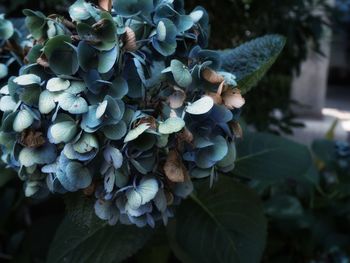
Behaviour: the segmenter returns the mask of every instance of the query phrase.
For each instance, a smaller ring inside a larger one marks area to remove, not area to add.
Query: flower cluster
[[[117,223],[155,226],[156,221],[160,219],[165,223],[172,214],[172,207],[191,194],[193,190],[193,180],[207,178],[213,183],[219,172],[229,172],[234,168],[235,154],[234,138],[241,132],[237,121],[244,103],[233,74],[221,71],[221,58],[219,53],[207,49],[209,27],[208,14],[202,7],[198,7],[189,14],[185,14],[183,0],[116,0],[113,9],[79,0],[69,8],[70,20],[58,15],[46,16],[39,11],[24,10],[27,26],[33,40],[18,77],[11,77],[7,85],[1,88],[0,109],[3,113],[0,137],[2,149],[2,160],[10,167],[18,171],[19,176],[25,183],[25,195],[37,197],[44,196],[50,192],[64,194],[68,192],[83,191],[87,196],[96,197],[95,210],[97,216],[111,224]]]

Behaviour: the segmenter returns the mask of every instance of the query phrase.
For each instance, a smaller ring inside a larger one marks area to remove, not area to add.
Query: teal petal
[[[173,75],[175,82],[180,86],[185,88],[191,85],[192,81],[192,76],[187,67],[183,63],[178,60],[172,60],[171,63],[171,71]]]
[[[102,128],[102,131],[107,138],[111,140],[119,140],[123,138],[126,134],[127,130],[127,126],[124,121],[121,121],[117,124],[113,125],[109,125]]]
[[[53,111],[56,107],[56,105],[57,95],[56,95],[52,93],[47,90],[45,90],[40,94],[39,99],[39,111],[43,114],[48,114]]]
[[[124,144],[125,143],[135,140],[137,138],[147,130],[149,129],[150,125],[146,123],[144,123],[129,131],[127,135],[124,140]]]
[[[92,177],[88,169],[81,164],[77,162],[69,162],[65,170],[67,177],[69,181],[70,185],[77,189],[83,189],[88,187],[92,182]]]
[[[53,125],[49,128],[49,134],[50,142],[57,144],[62,143],[67,143],[71,141],[74,138],[78,131],[75,122],[71,121],[63,121],[65,122],[60,122]]]
[[[34,118],[33,116],[28,110],[24,109],[18,112],[14,120],[13,125],[13,130],[17,132],[21,132],[26,129],[30,127],[33,123],[34,122]]]
[[[46,89],[52,92],[64,91],[70,87],[70,82],[69,80],[65,80],[60,78],[51,78],[47,83]]]
[[[185,122],[183,119],[176,117],[172,118],[167,119],[165,122],[159,124],[159,128],[158,129],[160,134],[169,134],[176,133],[182,130],[185,126]]]
[[[117,149],[113,147],[110,146],[106,148],[103,153],[104,157],[104,158],[108,164],[113,165],[114,169],[118,169],[122,166],[123,162],[123,156],[121,152]]]
[[[75,95],[78,94],[79,94],[86,91],[87,88],[85,83],[80,81],[71,81],[71,85],[70,86],[66,91],[67,92]]]
[[[79,0],[74,3],[74,4],[70,6],[69,10],[69,14],[73,21],[81,21],[89,19],[91,16],[90,12],[88,10],[87,5],[91,5],[88,3],[87,3],[83,0]]]
[[[209,112],[214,106],[214,101],[211,97],[207,96],[205,96],[198,100],[186,107],[186,112],[193,115],[201,115]]]
[[[115,0],[113,1],[114,5],[113,5],[117,14],[122,16],[126,16],[126,17],[135,15],[140,13],[144,15],[147,15],[151,13],[154,7],[153,4],[153,0]]]
[[[11,96],[2,96],[0,100],[0,111],[6,112],[9,111],[14,111],[16,109],[17,105],[17,104],[13,99]]]
[[[23,148],[20,153],[18,158],[19,162],[22,166],[29,167],[39,164],[38,165],[50,164],[53,163],[56,159],[56,148],[52,145],[50,143],[39,148]]]
[[[127,200],[127,207],[129,207],[134,210],[138,209],[141,206],[149,202],[153,199],[154,199],[158,192],[159,187],[156,179],[149,177],[145,177],[143,178],[142,178],[138,186],[134,189],[129,190],[126,194]]]
[[[8,68],[5,64],[1,63],[0,64],[0,79],[5,78],[8,74]]]
[[[64,93],[60,95],[58,99],[59,103],[59,105],[62,109],[67,111],[72,114],[83,114],[87,112],[88,112],[88,105],[85,99],[81,97],[74,95],[70,93],[64,92]]]
[[[14,28],[12,22],[2,17],[1,19],[0,17],[0,39],[5,40],[7,40],[13,36],[14,32]]]
[[[90,152],[95,149],[97,149],[99,148],[99,144],[97,139],[94,135],[86,133],[84,133],[78,141],[73,145],[73,149],[77,152],[81,154],[84,154]]]
[[[104,101],[98,105],[96,112],[96,118],[99,119],[104,115],[107,109],[108,103],[108,101],[106,100]]]
[[[102,51],[99,56],[98,69],[99,73],[103,74],[109,72],[113,67],[119,55],[119,47],[114,47],[112,50],[108,51]]]
[[[40,84],[41,82],[41,78],[39,76],[32,74],[27,74],[20,76],[15,78],[15,79],[12,81],[18,85],[23,86],[31,85],[36,84]]]

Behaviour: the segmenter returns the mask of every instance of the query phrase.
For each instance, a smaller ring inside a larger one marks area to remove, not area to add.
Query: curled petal
[[[239,92],[237,93],[236,93],[233,91],[226,91],[222,96],[225,106],[230,109],[240,108],[245,104],[245,100]]]
[[[128,51],[132,52],[137,50],[136,36],[134,31],[129,27],[126,27],[125,38],[125,49]]]
[[[182,183],[184,182],[187,175],[187,172],[185,167],[182,162],[181,158],[177,152],[176,150],[171,150],[168,155],[166,162],[164,166],[164,171],[166,176],[171,182],[178,183]]]
[[[169,106],[173,109],[177,109],[183,106],[184,103],[186,99],[186,95],[184,91],[182,89],[175,87],[174,90],[175,90],[173,94],[169,96],[168,100]]]
[[[213,70],[209,68],[205,68],[202,72],[202,77],[209,82],[213,84],[218,84],[224,82],[224,77],[220,75],[216,72]]]

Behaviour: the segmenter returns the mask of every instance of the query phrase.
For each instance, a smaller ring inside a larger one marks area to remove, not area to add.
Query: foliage
[[[235,166],[236,153],[235,142],[241,135],[239,123],[240,109],[245,103],[240,90],[241,85],[247,92],[265,73],[280,53],[285,43],[283,37],[273,35],[258,39],[224,54],[207,48],[209,28],[208,13],[201,7],[197,7],[189,14],[185,13],[182,1],[115,1],[113,10],[101,0],[98,4],[77,0],[69,9],[70,20],[60,15],[47,16],[40,11],[24,10],[25,22],[30,34],[28,40],[15,39],[18,53],[13,54],[21,65],[18,77],[11,76],[1,90],[1,111],[3,112],[0,137],[3,161],[10,170],[16,171],[23,182],[25,197],[47,198],[50,192],[65,195],[68,214],[59,227],[47,256],[49,262],[88,260],[92,259],[103,262],[119,262],[131,256],[147,243],[153,232],[149,227],[156,228],[160,219],[166,225],[183,199],[191,195],[193,201],[186,201],[178,210],[175,233],[169,225],[169,241],[177,256],[181,258],[176,249],[181,248],[188,257],[196,261],[199,255],[198,250],[212,245],[203,243],[194,250],[184,236],[188,209],[194,210],[190,225],[200,224],[201,231],[193,232],[193,237],[204,234],[210,236],[213,231],[217,231],[217,238],[228,244],[220,246],[227,260],[241,262],[260,261],[266,238],[266,223],[258,197],[248,187],[232,178],[224,178],[218,182],[219,174],[229,174]],[[15,32],[10,21],[3,19],[3,41],[7,42]],[[243,198],[251,208],[243,213],[239,203],[235,206],[227,206],[227,200],[234,202]],[[244,65],[232,65],[226,54],[245,57]],[[205,259],[211,262],[217,260],[217,254],[209,251]],[[248,78],[255,81],[248,86],[239,82]],[[212,228],[205,227],[202,222],[211,222]],[[211,198],[217,194],[219,199],[214,202]],[[253,256],[246,252],[253,249]]]
[[[307,223],[313,235],[319,234],[318,215],[334,213],[333,207],[347,200],[346,176],[340,181],[326,181],[328,171],[344,165],[347,156],[335,161],[329,155],[333,146],[318,141],[314,146],[315,152],[328,159],[322,162],[322,175],[318,176],[307,147],[277,136],[261,133],[242,132],[238,120],[245,101],[241,94],[250,91],[275,61],[285,43],[284,38],[277,35],[269,35],[224,52],[205,49],[208,42],[208,16],[202,7],[195,8],[189,15],[185,13],[182,1],[117,1],[114,5],[115,11],[102,10],[103,2],[100,6],[80,0],[69,8],[70,20],[60,15],[47,16],[43,13],[25,9],[26,23],[31,35],[30,41],[17,38],[23,60],[16,58],[20,64],[19,76],[9,78],[8,84],[1,89],[1,109],[4,113],[0,140],[7,169],[3,169],[0,178],[1,234],[0,257],[18,260],[22,257],[38,262],[90,262],[200,262],[260,262],[266,243],[267,233],[272,233],[267,245],[266,262],[277,262],[280,250],[273,245],[283,243],[287,237],[295,237],[295,232],[288,235],[281,230],[286,222],[298,230]],[[343,245],[347,242],[342,235],[336,247],[329,252],[333,255],[343,251]],[[63,214],[62,199],[53,198],[49,191],[64,197],[67,211]],[[298,259],[316,259],[315,253],[308,254],[300,253]],[[318,243],[313,252],[324,251],[328,244]],[[344,224],[338,224],[336,234],[348,231]],[[14,170],[24,182],[24,192],[15,177]],[[14,218],[29,218],[30,223],[14,222]],[[46,238],[37,243],[38,233],[45,231]],[[347,211],[340,209],[336,219],[342,219]],[[347,153],[346,147],[339,145],[339,154]],[[298,220],[305,212],[308,220]],[[322,227],[330,223],[322,217]],[[334,197],[338,203],[329,204]],[[270,222],[268,227],[264,209]],[[17,55],[11,50],[9,55]]]
[[[275,133],[292,133],[292,128],[303,126],[295,121],[296,117],[290,107],[296,103],[290,100],[291,82],[293,77],[299,73],[301,63],[307,58],[310,48],[321,53],[320,47],[322,39],[330,23],[333,19],[335,10],[331,8],[326,0],[288,0],[284,1],[274,0],[221,0],[219,6],[215,0],[210,0],[202,3],[212,17],[211,46],[215,48],[225,49],[267,34],[280,34],[286,37],[286,45],[282,53],[283,59],[278,60],[269,73],[259,84],[258,89],[253,93],[247,94],[247,104],[244,110],[244,117],[246,122],[253,125],[260,131],[267,131]],[[199,2],[196,0],[188,0],[187,4],[190,8]],[[276,117],[275,111],[279,112]]]
[[[350,258],[349,243],[349,186],[350,164],[350,147],[348,143],[335,141],[328,139],[314,141],[312,147],[315,159],[315,164],[308,174],[315,179],[311,181],[300,181],[288,184],[276,184],[264,190],[265,208],[271,223],[269,231],[270,235],[264,262],[281,262],[282,259],[287,258],[292,262],[348,262]]]

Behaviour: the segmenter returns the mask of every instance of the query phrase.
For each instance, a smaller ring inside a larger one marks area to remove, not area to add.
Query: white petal
[[[14,131],[19,132],[21,132],[31,126],[34,121],[34,119],[31,113],[28,113],[30,112],[26,110],[22,110],[20,111],[19,111],[15,119],[14,118],[13,127]]]
[[[0,102],[0,110],[4,112],[10,111],[14,111],[16,109],[17,105],[17,103],[13,100],[11,96],[3,96],[5,97],[1,97]]]
[[[41,83],[41,79],[40,77],[33,74],[27,74],[20,76],[16,78],[13,80],[16,84],[21,85],[26,85],[39,84]]]
[[[200,99],[192,104],[188,106],[187,105],[186,112],[187,112],[193,115],[199,115],[204,114],[208,112],[212,109],[214,105],[214,101],[211,97],[207,96],[205,96]]]
[[[53,92],[62,91],[68,89],[70,86],[70,82],[69,80],[65,80],[60,78],[52,78],[47,82],[47,86],[46,87],[49,91]]]
[[[39,111],[43,114],[48,114],[53,110],[55,109],[56,105],[55,100],[56,96],[47,90],[45,90],[40,94],[39,101]]]

